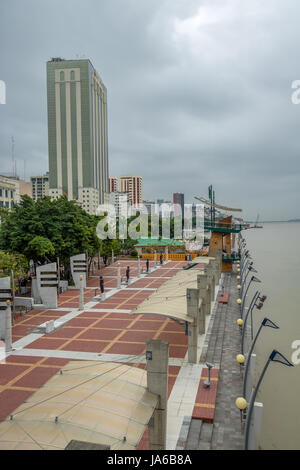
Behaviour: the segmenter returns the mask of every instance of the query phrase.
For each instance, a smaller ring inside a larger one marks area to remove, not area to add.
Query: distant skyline
[[[88,0],[83,3],[78,0],[25,0],[2,0],[0,6],[1,80],[6,84],[6,104],[0,104],[0,174],[12,172],[11,137],[14,136],[14,151],[19,176],[23,179],[25,162],[26,180],[32,175],[44,174],[48,169],[47,99],[46,90],[46,62],[55,56],[67,59],[89,58],[106,84],[108,99],[108,133],[109,175],[134,174],[143,176],[143,199],[150,200],[159,198],[170,200],[175,192],[184,192],[186,202],[196,202],[194,195],[207,197],[208,185],[213,184],[217,203],[233,207],[243,207],[243,219],[254,220],[260,213],[260,220],[288,220],[300,217],[300,132],[300,106],[292,102],[292,83],[300,78],[298,41],[300,37],[299,25],[300,5],[297,0],[272,0],[244,2],[237,0],[150,0]]]

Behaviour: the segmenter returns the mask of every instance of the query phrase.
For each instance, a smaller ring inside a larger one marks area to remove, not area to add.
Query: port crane
[[[204,229],[211,231],[211,237],[210,239],[208,256],[213,256],[218,251],[222,251],[222,272],[232,272],[232,263],[240,258],[238,254],[232,250],[235,246],[235,235],[241,232],[244,227],[243,219],[238,219],[240,223],[233,222],[232,215],[218,220],[216,220],[216,209],[229,212],[242,212],[242,209],[229,207],[218,204],[215,201],[215,192],[213,188],[211,184],[208,189],[208,199],[198,196],[193,197],[198,200],[210,208],[210,221],[205,223],[204,224]]]

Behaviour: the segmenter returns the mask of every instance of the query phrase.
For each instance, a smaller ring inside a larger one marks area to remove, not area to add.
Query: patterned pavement
[[[17,317],[12,329],[14,351],[0,363],[0,421],[7,417],[33,393],[64,366],[71,359],[54,356],[60,353],[70,355],[78,353],[78,360],[85,353],[96,353],[99,360],[109,354],[118,359],[122,355],[122,363],[128,359],[129,364],[144,367],[142,363],[145,351],[145,343],[149,338],[167,340],[170,344],[170,359],[183,359],[187,351],[187,339],[183,328],[170,319],[156,316],[129,316],[130,311],[138,305],[156,289],[185,265],[185,262],[170,262],[162,266],[118,291],[114,290],[116,286],[117,262],[111,266],[97,270],[88,280],[84,295],[85,310],[79,312],[79,290],[69,289],[59,296],[57,310],[32,310],[25,315]],[[74,316],[50,334],[39,334],[37,328],[49,320],[60,321],[69,315]],[[95,299],[95,289],[99,284],[99,273],[104,277],[105,291],[107,298],[101,302]],[[176,379],[180,366],[169,365],[169,395]],[[137,276],[137,261],[120,261],[123,275],[125,274],[126,266],[131,265],[131,277]],[[22,347],[17,346],[25,339],[29,341]],[[33,354],[36,350],[38,355]]]
[[[69,289],[59,296],[57,310],[33,310],[17,318],[12,330],[14,351],[0,363],[0,420],[7,418],[13,411],[72,359],[84,359],[120,361],[138,367],[145,368],[145,349],[147,338],[160,339],[169,341],[170,358],[168,390],[172,412],[169,426],[171,430],[187,420],[185,409],[190,410],[188,425],[187,441],[182,443],[186,449],[242,449],[242,438],[239,412],[235,407],[235,398],[240,395],[242,375],[234,358],[240,350],[240,338],[236,321],[238,310],[234,275],[227,274],[223,277],[225,289],[231,292],[228,304],[216,304],[207,333],[202,364],[207,360],[215,364],[212,374],[212,386],[210,390],[203,390],[203,380],[207,378],[207,369],[200,364],[184,372],[183,364],[187,353],[187,337],[183,328],[169,318],[156,315],[130,315],[131,311],[186,265],[184,261],[172,261],[137,279],[137,261],[120,261],[122,276],[125,276],[126,265],[131,267],[131,282],[120,290],[116,290],[118,263],[94,272],[88,280],[84,295],[85,310],[79,311],[79,290]],[[59,326],[50,334],[41,333],[38,328],[49,320],[54,320]],[[106,299],[100,301],[98,288],[100,273],[104,278]],[[146,430],[138,449],[146,449],[148,444],[148,434]],[[193,391],[186,386],[188,377],[194,385]],[[170,441],[174,450],[176,446],[175,437],[171,436]],[[185,394],[190,403],[184,404],[181,397]],[[176,408],[179,403],[181,408],[177,415]],[[141,263],[142,271],[146,267]]]

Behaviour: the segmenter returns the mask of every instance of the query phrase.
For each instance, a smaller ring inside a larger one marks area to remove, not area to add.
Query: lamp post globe
[[[245,360],[245,356],[242,354],[238,354],[236,357],[237,362],[240,364],[244,364]]]
[[[238,397],[235,402],[236,407],[240,410],[242,410],[246,409],[247,405],[247,401],[242,397]]]

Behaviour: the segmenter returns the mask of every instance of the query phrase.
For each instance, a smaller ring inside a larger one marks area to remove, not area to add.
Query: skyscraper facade
[[[109,177],[109,190],[110,194],[112,192],[116,192],[118,190],[117,187],[117,177]]]
[[[133,205],[137,205],[142,204],[142,177],[140,176],[128,175],[121,175],[120,178],[120,191],[123,192],[127,192],[129,196],[129,202]]]
[[[41,198],[49,195],[49,173],[48,171],[45,175],[35,176],[31,176],[32,195],[32,199],[36,201]]]
[[[87,212],[94,213],[99,204],[104,203],[104,193],[109,192],[108,171],[108,144],[107,121],[107,91],[100,77],[88,59],[72,60],[64,60],[60,58],[55,58],[47,62],[47,87],[48,121],[49,173],[49,194],[53,199],[65,194],[69,200],[77,200]]]

